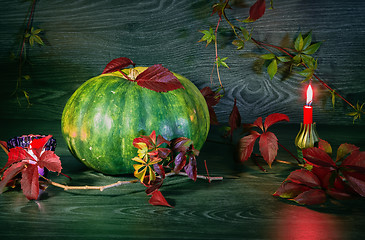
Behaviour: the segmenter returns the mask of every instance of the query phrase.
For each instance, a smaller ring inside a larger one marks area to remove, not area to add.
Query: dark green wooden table
[[[108,189],[102,192],[93,190],[83,191],[67,191],[51,186],[47,190],[47,195],[41,201],[28,201],[19,190],[11,190],[0,195],[0,239],[112,239],[116,238],[131,239],[309,239],[361,239],[365,231],[365,201],[361,199],[342,201],[329,200],[321,206],[304,207],[271,196],[294,167],[288,165],[276,163],[264,174],[250,160],[243,165],[234,163],[234,149],[231,145],[219,143],[224,142],[220,137],[219,128],[215,128],[210,131],[209,139],[200,153],[198,170],[201,175],[205,173],[203,161],[207,160],[211,176],[223,176],[225,180],[209,183],[204,180],[192,181],[184,177],[176,176],[167,179],[161,191],[174,208],[149,205],[145,189],[141,184],[134,184]],[[52,134],[59,142],[55,153],[61,157],[64,173],[72,177],[72,181],[52,173],[50,178],[57,182],[72,185],[105,185],[121,180],[133,179],[132,176],[110,177],[88,170],[70,155],[60,132],[60,121],[19,120],[15,121],[1,120],[2,127],[0,134],[2,140],[18,135],[32,133]],[[364,149],[364,127],[323,126],[319,124],[318,129],[320,136],[330,142],[335,150],[343,142],[352,143]],[[280,142],[291,150],[295,150],[293,142],[299,128],[296,124],[283,124],[271,130],[278,136]],[[288,154],[280,149],[278,159],[295,162]],[[1,166],[5,163],[6,155],[1,152],[0,159]]]

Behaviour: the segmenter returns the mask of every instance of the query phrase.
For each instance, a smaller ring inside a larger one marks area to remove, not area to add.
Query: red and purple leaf
[[[29,200],[35,200],[38,198],[39,192],[39,179],[38,168],[37,166],[32,164],[28,164],[26,168],[22,170],[21,188],[22,188],[24,194],[27,198]]]
[[[321,185],[321,183],[317,176],[312,172],[308,170],[304,169],[301,169],[291,172],[287,179],[288,180],[289,180],[296,183],[301,184],[308,186],[312,188],[320,187]]]
[[[300,194],[311,189],[310,187],[292,182],[286,181],[284,181],[278,189],[273,195],[273,196],[277,196],[283,198],[289,199],[297,197]]]
[[[265,133],[261,134],[259,144],[260,151],[264,159],[268,164],[271,168],[271,165],[277,155],[278,145],[278,141],[274,133],[270,132],[263,132]]]
[[[18,162],[12,165],[8,168],[5,171],[0,182],[0,194],[1,194],[4,188],[11,179],[12,179],[26,167],[24,166],[28,163],[22,162]]]
[[[336,168],[336,165],[329,155],[323,150],[315,147],[311,147],[313,148],[309,148],[303,149],[303,155],[306,160],[316,165],[324,167],[331,167]]]
[[[158,177],[155,180],[151,181],[150,180],[149,176],[145,176],[144,181],[141,183],[147,187],[146,191],[145,191],[147,195],[150,195],[155,191],[161,188],[161,187],[163,183],[163,179],[162,179]]]
[[[62,169],[61,162],[58,156],[52,151],[45,151],[41,156],[41,157],[38,162],[39,167],[43,168],[44,167],[51,171],[60,173]]]
[[[287,115],[279,113],[275,113],[271,114],[266,117],[264,125],[265,131],[272,125],[280,121],[285,121],[289,122],[289,117]]]
[[[145,143],[150,150],[152,148],[152,144],[151,140],[152,141],[149,137],[150,136],[141,136],[143,137],[138,137],[133,140],[133,144],[135,148],[141,149],[141,145],[138,144],[140,143]]]
[[[184,137],[178,137],[180,138],[173,139],[171,142],[171,146],[173,151],[179,152],[183,152],[185,153],[193,143],[191,139]]]
[[[293,200],[298,203],[304,205],[312,205],[321,204],[325,202],[326,200],[326,196],[325,192],[321,189],[311,189],[309,190],[304,192],[300,194],[295,198]]]
[[[242,162],[246,161],[251,155],[252,154],[254,145],[256,140],[260,135],[258,132],[254,131],[252,131],[251,134],[242,138],[241,139],[239,145],[240,157]]]
[[[165,92],[175,90],[180,88],[184,89],[183,85],[180,82],[177,77],[166,68],[159,64],[151,66],[137,76],[136,81],[139,86],[158,92]]]
[[[150,204],[153,205],[165,206],[172,207],[166,200],[162,194],[159,190],[156,190],[151,193],[151,195],[152,195],[149,201]]]
[[[189,162],[184,168],[184,169],[187,174],[189,178],[195,181],[196,181],[197,177],[197,164],[196,159],[194,155],[190,155],[189,158]]]
[[[342,159],[347,155],[355,151],[359,150],[359,147],[356,146],[352,144],[343,143],[345,144],[341,144],[338,149],[337,152],[336,162]]]
[[[113,60],[109,62],[103,71],[102,74],[109,73],[111,73],[125,68],[131,65],[135,66],[135,63],[131,60],[125,57],[122,57],[114,59]]]
[[[163,179],[165,178],[165,171],[163,165],[158,164],[154,164],[153,167],[154,171]]]
[[[246,21],[251,22],[255,21],[262,17],[264,15],[266,7],[265,2],[265,0],[257,0],[250,8],[249,13],[250,15]]]
[[[175,158],[174,163],[175,164],[174,171],[177,172],[178,172],[185,166],[186,162],[186,156],[184,152],[180,152],[180,154],[179,152]]]

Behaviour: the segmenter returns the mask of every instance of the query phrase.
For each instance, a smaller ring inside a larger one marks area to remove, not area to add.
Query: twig
[[[138,183],[139,181],[140,180],[136,179],[128,181],[118,181],[118,182],[102,186],[69,186],[54,182],[51,180],[41,175],[38,175],[44,179],[50,184],[56,187],[62,188],[66,191],[71,190],[97,190],[102,191],[106,189],[119,186],[124,185],[135,183]],[[201,175],[197,175],[197,178],[206,180],[210,181],[219,180],[223,180],[223,177],[212,177]],[[167,177],[177,175],[184,176],[188,176],[188,174],[184,172],[179,172],[177,173],[172,171],[172,172],[166,174],[165,176]]]
[[[278,145],[284,149],[286,151],[294,158],[295,158],[298,163],[298,164],[302,164],[300,160],[286,148],[281,144],[278,142]]]

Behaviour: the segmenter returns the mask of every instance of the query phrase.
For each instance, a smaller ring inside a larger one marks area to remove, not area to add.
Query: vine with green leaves
[[[219,67],[230,68],[226,62],[228,58],[219,56],[218,51],[218,32],[221,21],[225,21],[229,25],[236,39],[232,43],[239,50],[244,49],[246,43],[252,43],[268,52],[259,57],[268,63],[267,72],[271,80],[278,72],[278,68],[282,65],[288,66],[291,72],[296,72],[305,78],[301,82],[316,80],[330,92],[332,105],[335,107],[336,96],[342,100],[354,110],[346,115],[353,116],[353,122],[361,117],[365,112],[364,108],[365,103],[358,103],[354,104],[347,100],[334,89],[327,84],[324,80],[320,78],[316,72],[318,67],[318,61],[312,55],[316,53],[322,43],[320,42],[312,43],[312,32],[304,35],[300,33],[294,41],[291,47],[286,47],[278,46],[259,41],[253,37],[253,26],[250,25],[264,15],[266,8],[265,0],[257,0],[250,8],[249,17],[243,20],[237,20],[239,25],[234,24],[227,16],[226,10],[230,9],[229,0],[221,0],[212,6],[212,15],[218,15],[218,20],[214,31],[212,27],[207,30],[202,30],[203,36],[198,42],[206,42],[206,46],[213,42],[215,51],[215,58],[212,74],[215,68],[220,86],[224,93],[224,87],[220,76]],[[273,0],[270,0],[270,9],[273,9]],[[210,80],[213,81],[213,73]]]
[[[15,90],[12,95],[15,95],[20,106],[19,94],[22,94],[26,98],[28,105],[31,105],[29,93],[23,88],[22,84],[23,80],[30,80],[31,76],[26,73],[25,69],[26,65],[30,64],[30,61],[28,57],[28,51],[29,47],[33,47],[36,45],[44,46],[44,42],[39,34],[44,30],[37,28],[33,27],[33,22],[36,4],[38,0],[32,0],[30,7],[26,16],[26,24],[23,32],[21,38],[20,49],[17,54],[12,53],[13,58],[18,62],[18,71]]]

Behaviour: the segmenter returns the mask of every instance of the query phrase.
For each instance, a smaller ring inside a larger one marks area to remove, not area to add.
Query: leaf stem
[[[278,145],[284,149],[286,151],[294,158],[295,158],[298,163],[298,164],[302,164],[300,160],[286,148],[280,143],[278,141]]]

